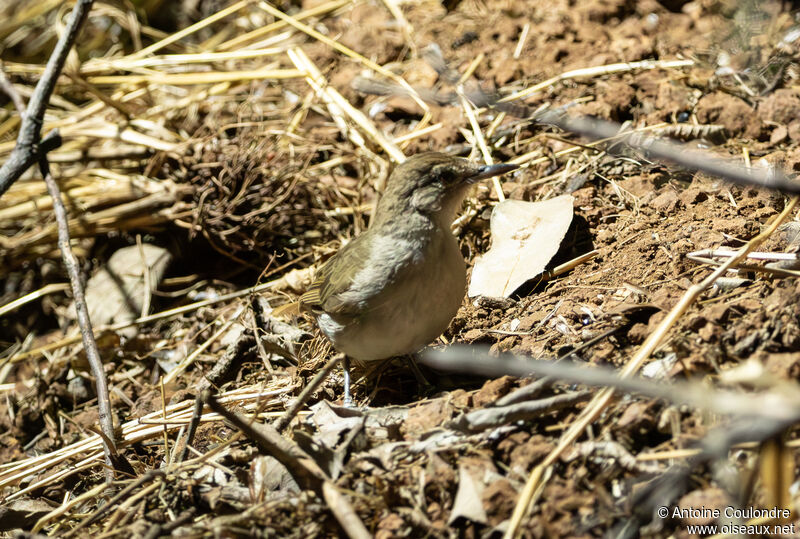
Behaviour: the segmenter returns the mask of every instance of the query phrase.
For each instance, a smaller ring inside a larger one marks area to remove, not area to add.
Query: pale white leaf
[[[539,202],[508,200],[499,203],[492,212],[491,221],[492,246],[489,251],[476,260],[468,290],[468,296],[508,297],[522,284],[542,273],[548,263],[557,252],[572,220],[574,198],[570,195],[563,195],[555,198]]]

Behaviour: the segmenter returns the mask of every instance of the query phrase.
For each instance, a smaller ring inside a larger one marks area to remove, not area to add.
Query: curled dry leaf
[[[134,245],[117,250],[110,258],[108,263],[99,268],[86,284],[86,300],[92,322],[96,325],[129,322],[142,315],[142,305],[150,300],[145,300],[161,281],[172,258],[168,251],[155,245],[145,243],[140,246]],[[125,328],[119,332],[130,338],[136,334],[136,328]],[[74,305],[67,312],[69,319],[74,319]],[[145,270],[151,274],[145,278]]]
[[[574,198],[570,195],[563,195],[555,198],[535,203],[513,200],[503,201],[494,208],[491,218],[492,246],[488,252],[476,260],[468,291],[468,296],[508,297],[522,284],[540,274],[558,250],[572,220]]]
[[[29,528],[33,526],[38,519],[46,515],[52,511],[53,507],[44,501],[36,499],[23,498],[6,503],[0,509],[0,530],[7,531],[23,528]]]
[[[459,467],[459,485],[452,511],[448,520],[448,524],[452,525],[459,517],[463,517],[470,521],[485,524],[489,521],[483,506],[482,499],[483,486],[480,481],[473,477],[467,467],[463,465]]]

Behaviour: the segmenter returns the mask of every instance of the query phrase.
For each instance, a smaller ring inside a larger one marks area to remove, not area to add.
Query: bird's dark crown
[[[462,158],[435,152],[427,152],[412,156],[405,162],[397,166],[387,181],[387,188],[379,205],[377,219],[382,220],[388,214],[399,215],[408,211],[414,211],[428,215],[437,214],[444,208],[448,214],[454,213],[461,202],[469,185],[483,179],[501,174],[516,169],[517,165],[502,164],[494,165],[479,165]]]
[[[480,175],[480,166],[470,162],[465,159],[451,156],[437,152],[425,152],[411,157],[406,161],[395,168],[387,183],[386,195],[395,194],[399,196],[410,196],[415,190],[436,185],[437,191],[444,194],[451,189],[460,187],[471,178]]]

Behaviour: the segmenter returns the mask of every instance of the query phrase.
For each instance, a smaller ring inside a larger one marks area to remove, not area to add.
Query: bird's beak
[[[479,167],[477,174],[468,178],[468,182],[473,183],[488,178],[504,174],[520,167],[519,165],[513,164],[496,164],[494,165],[483,165]]]

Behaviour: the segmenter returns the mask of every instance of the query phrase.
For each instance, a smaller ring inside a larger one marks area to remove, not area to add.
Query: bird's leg
[[[418,384],[418,390],[420,394],[428,394],[434,387],[425,377],[418,366],[415,355],[411,354],[406,356],[410,368]]]
[[[343,360],[344,382],[344,391],[343,406],[349,408],[353,407],[353,403],[351,395],[350,380],[350,359],[346,354]]]

